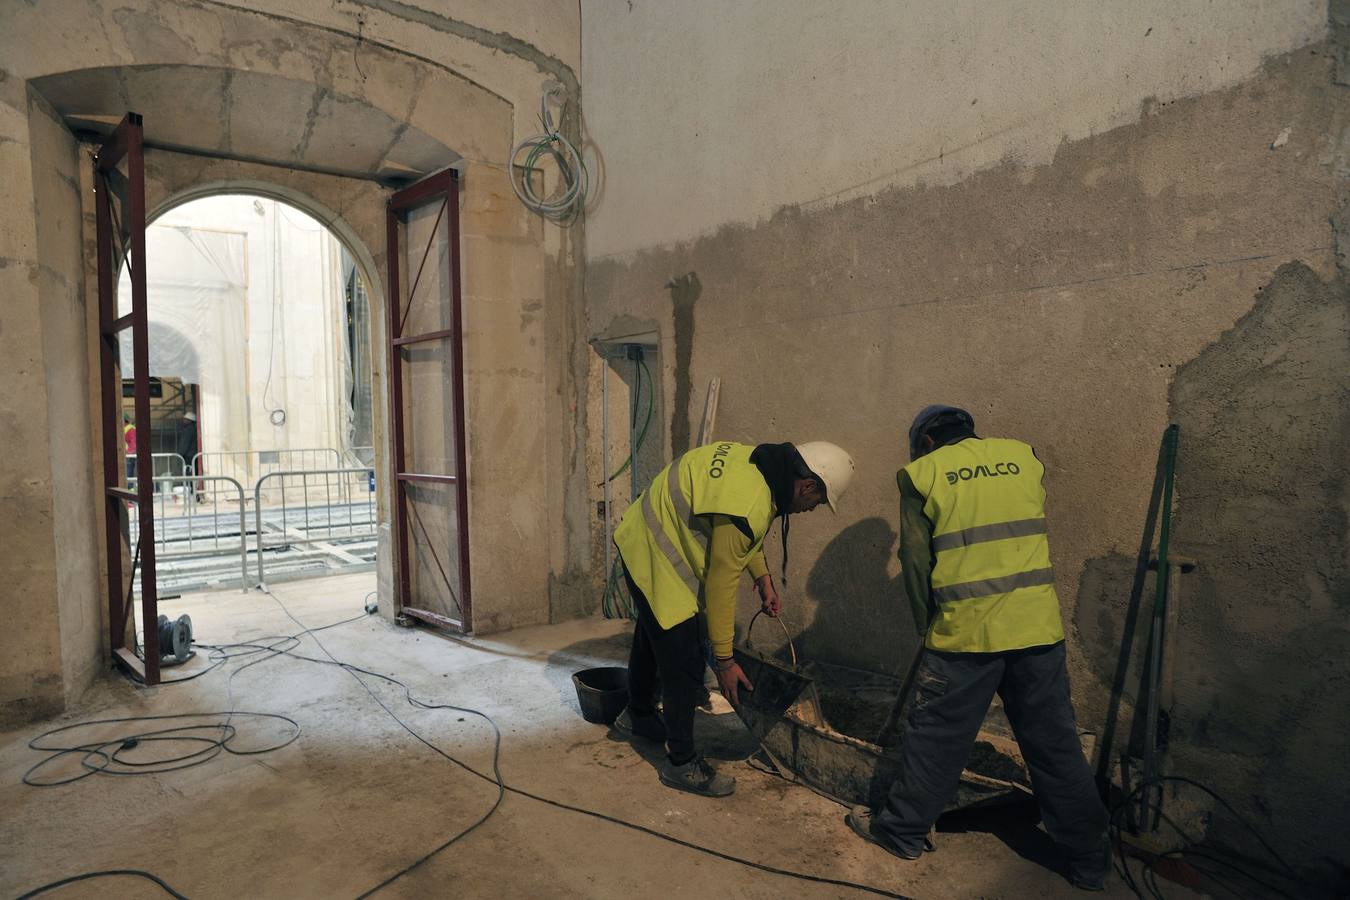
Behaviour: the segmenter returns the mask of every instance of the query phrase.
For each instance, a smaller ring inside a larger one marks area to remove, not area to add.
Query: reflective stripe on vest
[[[752,532],[753,546],[759,547],[772,522],[772,505],[769,489],[757,467],[748,460],[753,447],[732,442],[723,442],[693,449],[662,470],[643,494],[627,509],[613,537],[629,575],[645,595],[661,628],[670,628],[697,613],[701,606],[702,581],[706,574],[708,544],[711,534],[711,515],[726,515],[743,523]]]
[[[930,648],[955,652],[993,652],[1054,643],[1064,638],[1050,558],[1044,511],[1043,468],[1028,444],[1013,440],[969,438],[934,450],[904,468],[925,501],[924,513],[934,527],[931,547],[935,557],[931,581],[932,597],[938,608],[925,641]]]
[[[657,547],[689,591],[697,597],[701,587],[700,579],[666,533],[654,505],[655,492],[649,490],[639,499],[644,519]],[[679,521],[692,522],[692,511],[679,483],[679,468],[684,456],[679,456],[662,472],[666,477],[667,488]],[[703,554],[706,559],[707,541],[705,534],[702,541]]]

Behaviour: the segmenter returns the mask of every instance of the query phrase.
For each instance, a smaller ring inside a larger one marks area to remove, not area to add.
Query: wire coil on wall
[[[565,90],[562,85],[555,82],[546,84],[541,98],[539,119],[544,133],[525,138],[512,148],[508,169],[513,191],[522,204],[536,214],[562,225],[570,225],[581,213],[586,203],[589,186],[589,174],[577,148],[559,132],[559,126],[554,121],[549,101],[555,101],[560,111],[566,102]],[[550,196],[539,193],[531,176],[545,158],[551,158],[557,167],[561,182]],[[523,162],[517,163],[523,151],[526,155]]]

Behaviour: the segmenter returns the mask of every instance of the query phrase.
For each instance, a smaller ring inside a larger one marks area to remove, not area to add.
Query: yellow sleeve
[[[750,557],[747,566],[748,570],[752,578],[757,581],[769,573],[762,546]]]
[[[751,540],[727,517],[715,515],[709,547],[707,571],[704,583],[705,613],[709,638],[715,655],[720,658],[731,657],[734,637],[735,613],[738,585],[741,574],[751,562]]]

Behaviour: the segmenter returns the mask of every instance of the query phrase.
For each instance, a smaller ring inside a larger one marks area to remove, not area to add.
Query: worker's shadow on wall
[[[905,596],[901,577],[889,574],[898,535],[889,522],[879,516],[857,522],[840,532],[822,551],[806,582],[807,592],[816,604],[813,619],[797,640],[797,648],[802,657],[892,675],[906,672],[919,643]]]

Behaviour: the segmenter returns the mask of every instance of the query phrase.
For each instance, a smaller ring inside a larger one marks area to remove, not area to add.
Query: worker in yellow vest
[[[1050,836],[1068,851],[1070,880],[1080,888],[1103,891],[1111,857],[1107,834],[1108,818],[1081,747],[1070,697],[1063,632],[1047,537],[1043,467],[1030,445],[1014,440],[977,437],[970,413],[950,406],[927,406],[909,429],[911,462],[896,474],[901,496],[900,556],[904,584],[923,643],[902,720],[901,771],[881,811],[856,806],[846,818],[855,833],[904,859],[915,859],[933,846],[926,836],[955,792],[974,741],[996,692],[1014,731]]]
[[[614,535],[637,618],[629,664],[629,703],[614,724],[619,733],[665,743],[669,754],[659,771],[661,781],[671,787],[707,796],[725,797],[734,791],[734,778],[714,770],[696,750],[693,734],[695,708],[703,694],[703,671],[711,661],[722,693],[735,704],[740,689],[754,690],[732,655],[737,587],[742,572],[750,570],[764,611],[776,617],[782,603],[765,563],[762,544],[775,517],[782,517],[783,569],[786,573],[789,514],[807,512],[826,502],[834,509],[853,478],[852,458],[838,446],[824,442],[747,445],[724,441],[691,450],[670,463],[626,511]],[[663,712],[656,710],[658,683]]]

